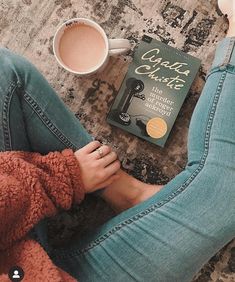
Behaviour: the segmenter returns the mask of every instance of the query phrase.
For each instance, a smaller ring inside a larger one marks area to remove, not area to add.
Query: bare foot
[[[110,185],[104,189],[101,193],[101,197],[118,213],[119,213],[140,203],[146,200],[152,196],[156,193],[159,192],[163,185],[152,185],[144,183],[131,176],[124,172],[125,171],[119,170],[120,178]]]
[[[218,0],[218,5],[220,9],[223,14],[227,15],[229,22],[229,28],[227,32],[227,37],[234,37],[235,35],[235,0]]]
[[[231,20],[235,17],[235,1],[233,0],[218,0],[218,5],[220,9],[223,14],[227,15],[228,19]]]

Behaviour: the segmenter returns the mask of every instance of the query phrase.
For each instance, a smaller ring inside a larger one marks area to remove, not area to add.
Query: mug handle
[[[130,41],[127,39],[108,39],[109,45],[109,55],[114,55],[123,54],[127,52],[131,47]]]

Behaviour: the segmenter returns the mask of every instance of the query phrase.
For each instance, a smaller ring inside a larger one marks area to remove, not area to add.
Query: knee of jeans
[[[14,53],[10,50],[4,47],[0,47],[0,62],[2,67],[2,64],[6,66],[7,66],[7,65],[12,63],[12,59],[14,55]]]
[[[17,59],[21,57],[10,50],[4,47],[0,47],[0,73],[1,85],[14,84],[21,85],[21,79],[20,74],[18,70],[20,69],[19,65],[21,65],[21,61]]]
[[[36,67],[25,57],[21,55],[11,51],[6,48],[1,48],[0,46],[0,65],[2,68],[2,65],[5,66],[6,71],[13,72],[14,75],[17,80],[17,82],[20,86],[24,85],[26,78],[27,80],[28,74],[32,74],[37,71]]]

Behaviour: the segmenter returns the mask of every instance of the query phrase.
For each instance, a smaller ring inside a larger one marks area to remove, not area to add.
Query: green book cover
[[[187,94],[195,78],[200,66],[200,60],[177,49],[163,43],[148,36],[144,35],[138,47],[135,52],[133,60],[129,67],[118,94],[114,101],[110,110],[107,116],[107,122],[146,140],[162,147],[164,146]]]

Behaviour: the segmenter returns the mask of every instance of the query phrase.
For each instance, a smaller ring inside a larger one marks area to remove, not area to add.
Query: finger
[[[109,165],[104,168],[105,174],[108,177],[114,174],[120,169],[121,165],[119,160],[117,160],[115,161]]]
[[[113,175],[103,182],[97,185],[97,187],[102,188],[104,188],[110,185],[115,181],[120,178],[120,175],[115,174]]]
[[[88,154],[92,152],[101,146],[101,143],[98,141],[93,141],[89,143],[82,148],[81,149],[83,152]]]
[[[95,150],[95,151],[91,153],[91,157],[93,157],[95,159],[100,159],[110,153],[111,149],[111,147],[106,145],[103,145],[99,147],[99,151],[97,150]],[[101,154],[99,152],[100,150]]]
[[[111,152],[99,160],[100,163],[105,167],[112,163],[113,162],[117,159],[117,155],[116,152],[113,151]]]

